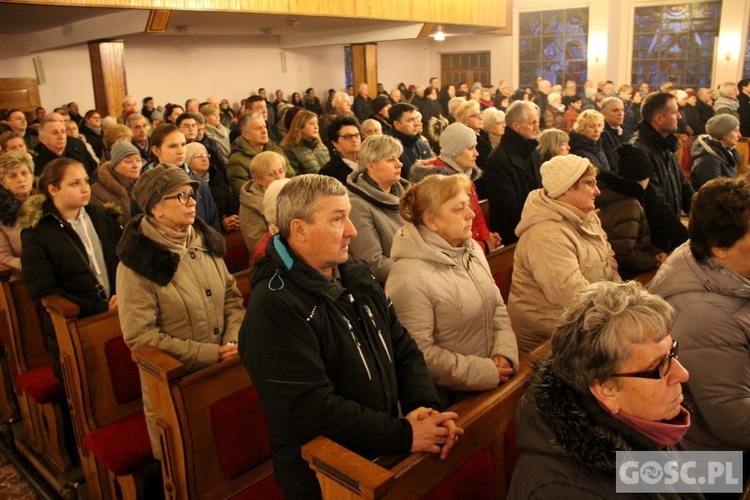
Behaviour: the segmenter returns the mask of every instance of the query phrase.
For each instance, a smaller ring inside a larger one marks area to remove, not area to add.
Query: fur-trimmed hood
[[[16,223],[22,206],[28,199],[23,202],[19,201],[11,192],[0,186],[0,224],[7,226],[14,226]],[[32,190],[32,196],[36,191]]]
[[[586,465],[614,473],[616,461],[616,451],[639,450],[660,450],[658,445],[634,429],[608,415],[591,395],[585,395],[578,392],[558,377],[551,368],[551,357],[538,363],[525,403],[536,407],[537,420],[529,431],[519,433],[519,448],[540,453],[565,456]]]
[[[132,179],[130,186],[128,186],[122,182],[129,180],[113,172],[111,165],[111,160],[103,163],[98,167],[96,177],[98,185],[99,184],[109,192],[121,198],[129,197],[129,191],[135,183],[136,179]],[[118,177],[123,180],[118,180]]]
[[[166,286],[172,279],[180,263],[180,255],[170,250],[164,245],[144,235],[141,230],[141,223],[145,215],[141,214],[131,219],[125,228],[121,239],[117,247],[117,255],[121,263],[143,277],[161,286]],[[199,218],[196,218],[193,226],[194,230],[202,236],[203,246],[213,255],[220,258],[224,256],[226,249],[226,243],[221,235]]]

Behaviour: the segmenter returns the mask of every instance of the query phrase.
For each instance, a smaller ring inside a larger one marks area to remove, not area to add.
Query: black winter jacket
[[[523,207],[529,192],[542,187],[540,168],[543,161],[536,149],[538,141],[526,139],[508,126],[497,147],[490,154],[484,169],[484,184],[490,207],[490,230],[499,233],[505,245],[518,241],[514,230],[520,221]]]
[[[52,202],[44,199],[44,195],[37,195],[24,204],[17,222],[22,229],[22,278],[31,298],[41,307],[41,299],[51,295],[59,295],[77,304],[81,310],[81,318],[108,310],[108,302],[100,297],[97,287],[98,283],[89,270],[89,263],[83,260],[86,250],[77,233],[61,216]],[[101,244],[110,284],[110,296],[116,294],[115,279],[118,261],[115,250],[122,233],[122,228],[118,221],[119,214],[113,210],[92,204],[84,207],[95,228]],[[59,362],[59,349],[52,324],[47,314],[45,318],[45,329],[49,339],[49,349],[53,359],[53,370],[58,379],[62,380]]]
[[[389,133],[396,139],[400,141],[403,147],[403,152],[399,159],[402,164],[402,170],[401,177],[405,179],[409,179],[409,173],[412,166],[420,159],[431,159],[432,153],[427,143],[421,140],[420,135],[408,136],[392,128]]]
[[[605,123],[604,129],[601,136],[600,143],[601,148],[604,152],[609,166],[612,171],[617,172],[618,170],[618,160],[616,154],[617,146],[629,142],[632,136],[622,126],[622,133],[620,134],[618,130]]]
[[[79,139],[68,137],[66,147],[61,157],[69,158],[81,162],[90,178],[91,183],[95,182],[96,176],[96,170],[98,166],[86,149],[85,144]],[[39,143],[35,149],[37,154],[34,158],[34,175],[39,176],[47,163],[55,159],[60,158],[43,144]]]
[[[592,140],[581,134],[571,131],[569,135],[570,154],[576,155],[590,160],[595,167],[600,170],[612,170],[609,163],[602,146],[603,140],[601,137],[599,141]]]
[[[619,494],[615,493],[616,463],[616,451],[653,451],[665,449],[633,428],[611,417],[590,394],[583,395],[562,381],[552,370],[549,359],[542,361],[518,407],[516,414],[517,442],[521,455],[515,467],[508,498],[512,500],[547,499],[618,499],[622,500],[647,499],[703,499],[701,494]],[[682,449],[680,444],[669,449]]]
[[[681,210],[689,214],[694,190],[687,180],[674,154],[680,145],[673,133],[664,138],[651,124],[642,121],[639,125],[639,135],[632,140],[633,145],[646,152],[651,159],[654,171],[646,191],[647,214],[654,244],[668,253],[687,239],[687,231],[680,221]]]
[[[321,434],[364,456],[409,452],[413,443],[411,425],[399,415],[399,405],[404,415],[419,407],[440,408],[439,399],[427,372],[423,356],[410,336],[397,320],[395,311],[372,272],[363,262],[352,259],[338,266],[342,285],[332,282],[289,251],[283,238],[279,234],[268,242],[266,255],[258,260],[251,278],[253,291],[239,336],[240,353],[258,391],[268,427],[272,446],[275,478],[288,498],[315,498],[321,495],[314,473],[300,457],[300,446]]]
[[[703,184],[717,177],[734,177],[741,159],[740,155],[735,148],[728,149],[720,142],[707,135],[703,135],[696,138],[691,148],[691,153],[693,160],[693,165],[691,169],[691,182],[695,191],[699,190]]]
[[[342,184],[346,185],[348,175],[354,171],[343,159],[338,151],[334,149],[331,153],[331,160],[323,166],[318,173],[319,174],[333,177],[340,181]]]

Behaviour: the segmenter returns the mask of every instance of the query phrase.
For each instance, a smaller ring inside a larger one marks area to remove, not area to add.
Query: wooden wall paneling
[[[0,78],[0,109],[7,108],[17,108],[26,111],[33,111],[36,107],[41,106],[38,82],[36,78]]]
[[[89,49],[96,109],[103,114],[118,117],[122,115],[122,100],[127,94],[127,86],[124,55],[124,45],[122,41],[108,41],[106,42],[89,42]]]
[[[373,43],[368,43],[364,44],[352,44],[352,65],[354,80],[355,96],[358,92],[360,83],[367,83],[370,90],[370,97],[375,99],[378,79],[377,70],[377,44]]]

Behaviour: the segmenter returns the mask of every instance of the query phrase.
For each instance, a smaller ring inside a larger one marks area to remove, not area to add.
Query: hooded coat
[[[128,222],[116,251],[121,262],[117,269],[118,306],[124,340],[131,349],[151,345],[184,362],[188,371],[194,371],[219,362],[219,346],[238,339],[238,333],[244,314],[241,294],[237,288],[234,276],[227,270],[223,257],[226,249],[223,237],[199,218],[188,229],[187,246],[179,244],[163,235],[145,216],[139,214]],[[144,383],[143,388],[143,403],[153,450],[158,459],[160,455],[151,399]]]
[[[251,276],[252,293],[240,336],[241,357],[254,382],[267,423],[273,452],[274,477],[289,498],[320,497],[320,488],[314,473],[300,455],[300,447],[321,434],[360,454],[368,456],[409,452],[413,441],[412,428],[406,419],[400,417],[421,406],[440,410],[441,406],[428,374],[422,354],[398,320],[395,311],[376,278],[365,264],[352,258],[336,267],[340,280],[331,280],[306,264],[291,251],[280,234],[269,241],[265,258],[259,259]]]
[[[708,135],[700,135],[693,143],[691,149],[691,153],[693,160],[693,165],[691,169],[691,182],[695,191],[698,191],[702,185],[711,180],[718,177],[734,177],[741,159],[740,155],[735,148],[728,149],[719,141],[714,139]]]
[[[541,189],[530,192],[521,219],[516,231],[519,237],[514,256],[513,274],[508,305],[508,312],[518,340],[519,353],[522,358],[551,337],[557,320],[574,295],[591,283],[601,281],[620,281],[614,254],[595,212],[585,213],[566,203],[551,199]]]
[[[469,173],[471,181],[470,207],[475,214],[472,224],[472,237],[481,247],[486,254],[489,250],[486,241],[490,234],[479,202],[479,198],[475,181],[482,178],[482,171],[477,167],[473,167]],[[442,157],[439,157],[420,164],[415,164],[412,168],[409,181],[414,185],[429,175],[435,174],[446,175],[465,174],[455,163]]]
[[[600,221],[617,260],[619,273],[623,279],[631,279],[641,273],[657,268],[658,262],[655,255],[661,252],[659,248],[652,245],[648,221],[643,207],[644,189],[635,181],[624,178],[607,171],[601,171],[597,177],[601,193],[596,200]]]
[[[357,236],[352,239],[349,245],[349,249],[352,256],[365,261],[370,267],[380,283],[384,284],[390,272],[393,262],[390,257],[392,244],[394,235],[405,223],[399,212],[399,201],[410,185],[405,179],[401,179],[392,186],[390,192],[386,193],[364,172],[357,171],[349,175],[346,186],[349,192],[351,207],[350,217],[357,231]]]
[[[104,206],[108,204],[115,206],[120,212],[120,221],[122,225],[127,224],[131,217],[132,195],[132,189],[137,179],[130,179],[112,170],[110,160],[101,164],[97,170],[97,182],[91,186],[91,202]]]
[[[239,214],[241,234],[250,254],[252,254],[268,232],[268,226],[265,219],[263,211],[263,201],[265,192],[260,185],[251,180],[243,185],[240,192],[240,207]]]
[[[108,302],[100,296],[98,280],[92,275],[89,262],[84,260],[86,249],[78,234],[68,222],[64,220],[52,202],[43,195],[36,195],[29,198],[19,213],[17,223],[22,230],[21,237],[23,250],[21,254],[22,278],[30,296],[41,309],[41,298],[57,294],[80,307],[80,318],[109,310]],[[118,221],[119,213],[93,204],[83,207],[90,218],[100,242],[110,285],[110,296],[117,294],[115,275],[118,261],[115,249],[122,233],[122,228]],[[53,326],[48,314],[44,316],[44,325],[48,338],[48,347],[53,360],[53,371],[58,379],[62,380],[59,359],[59,349]]]
[[[649,451],[682,449],[679,444],[675,447],[663,448],[642,433],[609,415],[590,394],[581,394],[561,380],[553,371],[549,359],[540,362],[529,388],[519,403],[516,414],[516,435],[520,455],[515,467],[508,496],[508,500],[577,499],[622,499],[627,500],[704,498],[700,495],[663,493],[659,494],[617,494],[615,482],[616,474],[616,451]]]
[[[692,424],[685,438],[686,448],[703,450],[750,450],[750,281],[711,258],[704,262],[697,261],[687,242],[675,250],[659,270],[649,285],[649,291],[661,296],[673,306],[677,314],[671,333],[673,338],[679,341],[680,361],[691,374],[684,391],[686,404],[693,408]]]
[[[414,339],[424,355],[430,375],[445,406],[450,406],[460,398],[456,391],[484,391],[498,387],[498,371],[492,357],[504,356],[514,368],[518,370],[518,354],[515,335],[512,331],[506,308],[481,249],[473,239],[468,240],[458,247],[452,247],[440,236],[427,228],[409,223],[396,233],[391,253],[394,263],[385,288],[393,303],[400,321]]]

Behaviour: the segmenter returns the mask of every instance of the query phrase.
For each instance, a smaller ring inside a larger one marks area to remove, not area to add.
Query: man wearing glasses
[[[661,296],[675,308],[677,317],[671,336],[680,342],[681,360],[692,375],[685,387],[685,400],[693,408],[693,425],[686,435],[685,444],[687,448],[701,450],[750,450],[750,184],[742,180],[723,178],[707,182],[694,197],[690,220],[690,239],[675,250],[662,266],[650,285],[650,291]]]

